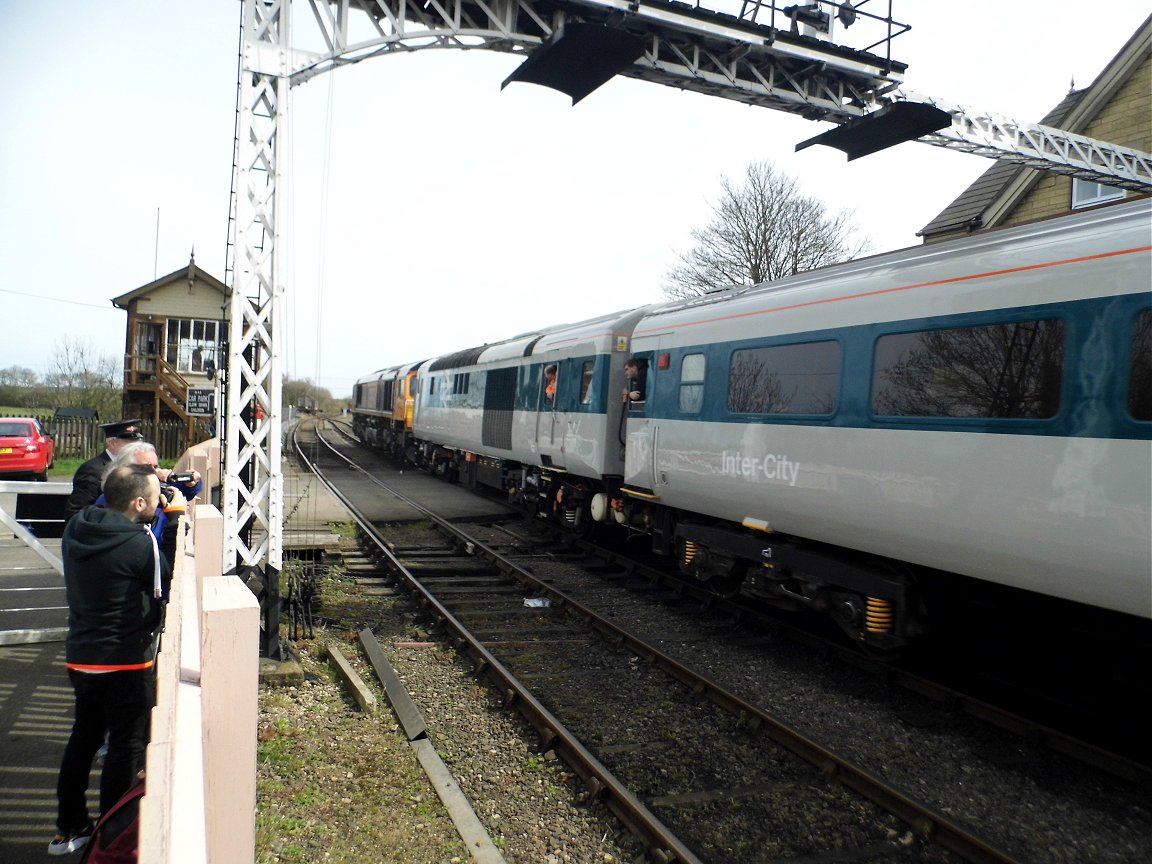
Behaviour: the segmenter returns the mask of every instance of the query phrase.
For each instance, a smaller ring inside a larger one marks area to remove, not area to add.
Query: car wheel
[[[33,475],[33,477],[35,482],[47,482],[48,479],[47,474],[47,469],[45,472]]]

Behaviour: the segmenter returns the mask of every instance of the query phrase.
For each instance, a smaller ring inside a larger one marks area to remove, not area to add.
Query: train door
[[[586,476],[595,476],[603,472],[604,453],[595,443],[604,439],[603,414],[594,411],[594,399],[603,399],[603,394],[595,384],[596,358],[581,357],[565,360],[562,373],[566,383],[565,400],[562,407],[563,437],[561,448],[565,469]]]
[[[542,457],[546,457],[546,464],[553,464],[553,460],[559,455],[563,438],[563,431],[559,428],[562,421],[561,413],[556,409],[562,394],[561,364],[555,362],[543,364],[537,395],[537,446]]]
[[[655,485],[655,459],[658,446],[659,427],[650,410],[656,399],[657,371],[652,364],[653,352],[642,352],[632,355],[625,363],[625,381],[623,395],[625,407],[622,422],[624,427],[622,439],[625,450],[624,480],[627,485],[652,490]]]

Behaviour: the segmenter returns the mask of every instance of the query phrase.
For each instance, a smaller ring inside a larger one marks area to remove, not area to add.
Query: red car
[[[53,465],[55,453],[55,441],[36,418],[12,418],[0,417],[0,479],[10,474],[32,474],[36,481],[47,481],[47,470]]]

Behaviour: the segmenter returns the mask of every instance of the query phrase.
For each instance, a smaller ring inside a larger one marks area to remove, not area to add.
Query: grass
[[[363,714],[345,691],[325,656],[325,644],[334,641],[349,660],[363,671],[366,665],[356,633],[365,622],[378,621],[395,601],[365,591],[337,567],[330,567],[321,577],[319,614],[340,624],[316,627],[315,638],[295,641],[306,679],[302,685],[281,689],[261,688],[257,771],[256,864],[360,864],[367,861],[394,864],[461,864],[471,858],[414,756],[377,681],[369,674],[362,679],[376,693],[380,708],[372,714]]]
[[[260,690],[261,713],[258,734],[258,796],[256,826],[256,864],[283,862],[345,864],[378,861],[400,864],[448,864],[470,860],[466,850],[387,707],[372,714],[362,714],[335,681],[335,675],[321,657],[323,640],[337,640],[346,656],[357,657],[358,645],[352,635],[319,630],[316,639],[296,642],[308,678],[301,687]]]
[[[48,473],[48,480],[55,482],[66,482],[71,480],[76,471],[85,460],[77,459],[57,459]]]
[[[49,481],[56,482],[70,482],[81,464],[88,460],[78,459],[56,459],[48,474]],[[171,468],[178,460],[160,460],[161,467]]]

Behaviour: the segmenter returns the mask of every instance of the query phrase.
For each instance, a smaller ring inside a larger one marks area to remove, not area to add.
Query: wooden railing
[[[187,418],[187,403],[189,383],[178,370],[158,355],[127,354],[125,358],[125,387],[132,389],[144,389],[158,394],[169,407],[183,419]]]

